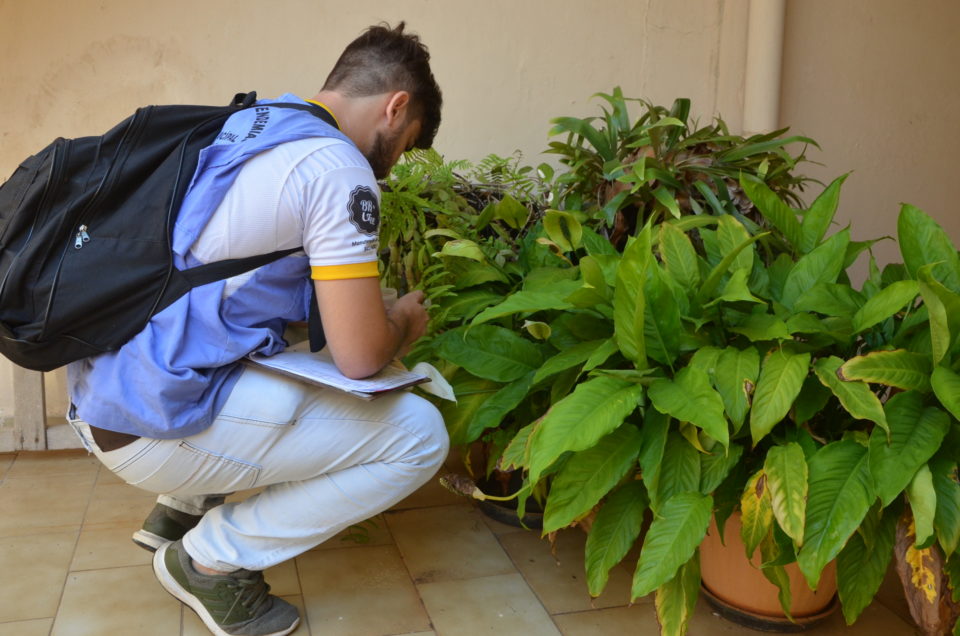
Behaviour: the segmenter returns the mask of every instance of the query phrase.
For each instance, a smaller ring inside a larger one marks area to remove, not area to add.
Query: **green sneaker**
[[[269,594],[269,587],[260,571],[241,570],[225,575],[207,575],[196,571],[180,540],[159,546],[153,558],[153,569],[161,585],[172,595],[193,609],[212,633],[221,636],[283,636],[294,631],[299,623],[299,612],[294,606],[279,598]]]
[[[164,544],[181,539],[185,533],[197,525],[201,519],[203,515],[191,515],[157,503],[144,522],[142,527],[132,535],[132,540],[138,545],[149,551],[154,552]]]

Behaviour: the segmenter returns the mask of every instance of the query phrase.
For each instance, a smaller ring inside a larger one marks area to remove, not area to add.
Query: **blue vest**
[[[312,296],[308,257],[297,253],[255,270],[253,276],[227,298],[222,298],[225,280],[195,288],[153,317],[144,330],[117,351],[68,364],[68,389],[79,416],[93,426],[151,438],[170,439],[191,436],[209,427],[229,395],[241,371],[238,361],[253,351],[270,355],[286,347],[281,335],[289,321],[306,320]],[[258,107],[275,102],[307,103],[287,93],[276,100],[258,100],[258,106],[236,113],[227,120],[215,142],[200,152],[198,165],[182,204],[173,232],[174,263],[180,268],[200,264],[188,253],[248,158],[280,144],[310,137],[333,137],[352,143],[344,134],[312,114],[295,109]]]

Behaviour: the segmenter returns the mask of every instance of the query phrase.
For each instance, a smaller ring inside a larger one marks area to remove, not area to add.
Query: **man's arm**
[[[419,291],[412,292],[398,299],[388,312],[383,303],[378,279],[373,277],[351,279],[314,281],[325,337],[335,364],[345,376],[356,379],[367,377],[379,371],[396,357],[405,353],[409,348],[426,330],[428,316],[423,304],[423,293]]]

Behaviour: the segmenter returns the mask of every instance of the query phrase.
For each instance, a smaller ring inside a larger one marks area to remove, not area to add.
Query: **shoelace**
[[[256,616],[258,609],[268,599],[270,587],[265,581],[261,572],[249,572],[249,576],[233,576],[233,582],[228,584],[230,589],[237,591],[234,602],[224,616],[230,616],[238,603],[248,611],[251,616]]]

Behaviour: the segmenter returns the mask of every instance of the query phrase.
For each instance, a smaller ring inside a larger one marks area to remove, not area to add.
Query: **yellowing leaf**
[[[754,474],[748,482],[741,497],[741,536],[743,540],[748,560],[752,560],[753,555],[760,543],[768,534],[772,526],[774,516],[769,493],[766,484],[768,478],[762,470]]]

